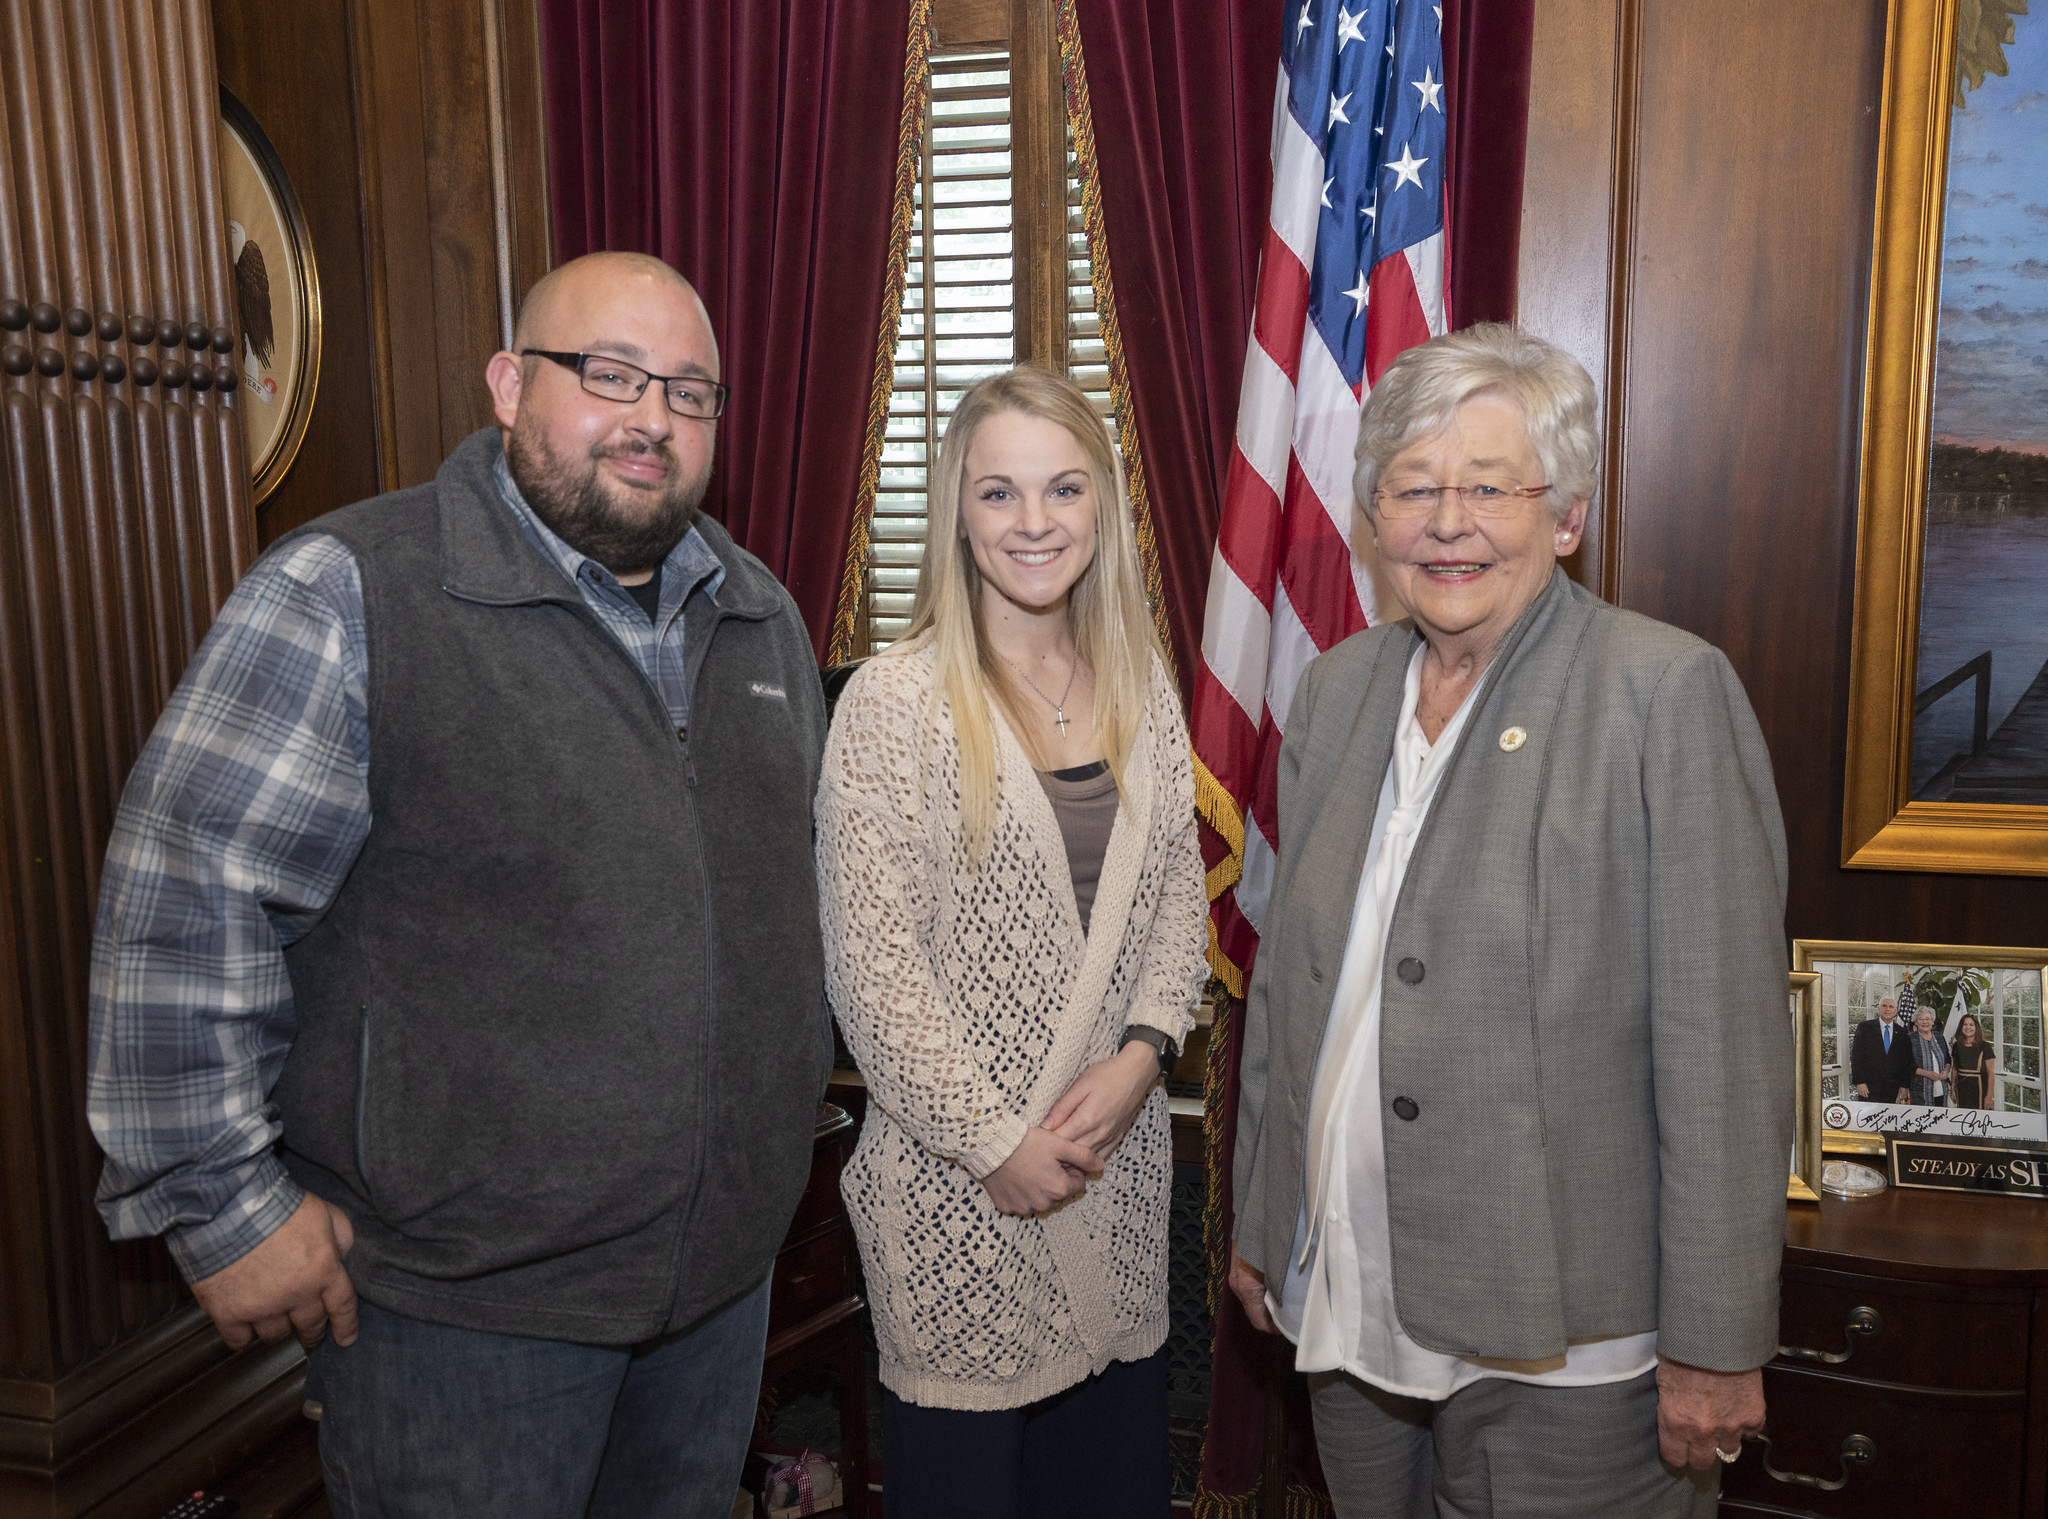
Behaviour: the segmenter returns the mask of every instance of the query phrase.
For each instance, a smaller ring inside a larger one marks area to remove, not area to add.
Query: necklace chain
[[[1014,660],[1004,653],[1003,659],[1033,691],[1054,708],[1056,724],[1064,737],[1070,721],[1064,716],[1064,703],[1071,693],[1078,670],[1078,654],[1074,659],[1070,669],[1068,682],[1057,702],[1048,696]]]

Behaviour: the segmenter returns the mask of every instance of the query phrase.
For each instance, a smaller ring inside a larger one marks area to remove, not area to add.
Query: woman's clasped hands
[[[1134,1041],[1111,1058],[1088,1067],[1055,1104],[1042,1123],[1028,1129],[1022,1142],[1004,1163],[982,1180],[1000,1212],[1027,1217],[1048,1212],[1084,1192],[1089,1176],[1099,1175],[1132,1124],[1159,1077],[1159,1064],[1152,1046]]]

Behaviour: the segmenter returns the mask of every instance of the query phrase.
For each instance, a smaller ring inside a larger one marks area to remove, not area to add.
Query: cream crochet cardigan
[[[1087,934],[1083,936],[1059,825],[1024,750],[998,714],[999,798],[990,847],[978,871],[965,864],[950,707],[934,697],[935,659],[928,650],[873,659],[852,678],[837,703],[815,812],[828,994],[868,1085],[870,1110],[841,1185],[862,1253],[886,1387],[916,1405],[972,1410],[1016,1408],[1055,1393],[1116,1362],[1154,1353],[1165,1338],[1171,1147],[1165,1092],[1157,1087],[1100,1177],[1081,1196],[1042,1220],[1001,1215],[978,1180],[998,1167],[1087,1066],[1111,1057],[1127,1024],[1150,1024],[1183,1041],[1204,975],[1205,904],[1187,734],[1175,692],[1156,663],[1149,706],[1130,760]]]

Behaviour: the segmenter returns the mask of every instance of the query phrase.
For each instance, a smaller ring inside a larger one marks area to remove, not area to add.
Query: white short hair
[[[1530,443],[1540,459],[1551,487],[1547,502],[1560,520],[1576,500],[1590,498],[1597,486],[1600,451],[1597,391],[1585,367],[1561,348],[1504,324],[1479,324],[1405,350],[1383,373],[1364,403],[1355,453],[1354,489],[1358,502],[1371,515],[1380,474],[1406,448],[1447,428],[1462,405],[1483,395],[1501,395],[1519,405]]]

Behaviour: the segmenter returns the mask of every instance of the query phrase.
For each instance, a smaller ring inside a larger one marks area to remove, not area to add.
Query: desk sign
[[[1900,1186],[2041,1198],[2048,1197],[2048,1146],[2012,1141],[1895,1133],[1887,1136],[1892,1182]]]

